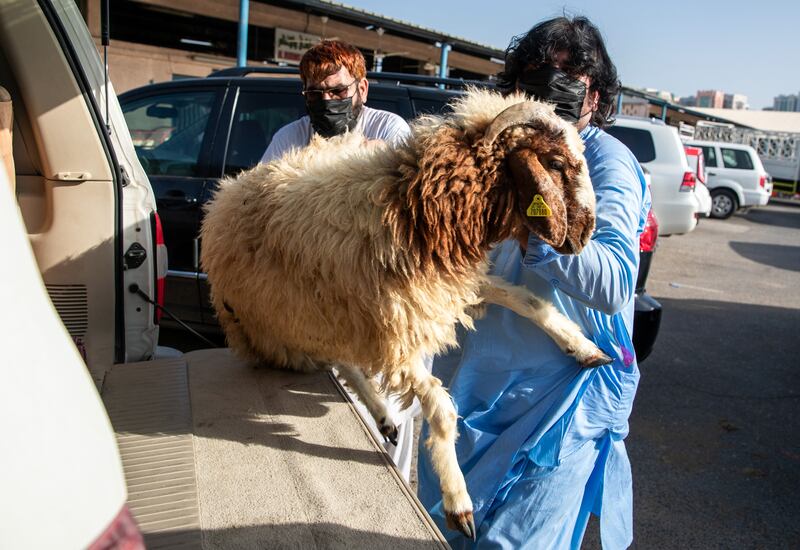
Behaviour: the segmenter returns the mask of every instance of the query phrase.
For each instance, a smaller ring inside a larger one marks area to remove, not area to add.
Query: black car
[[[150,179],[155,195],[169,257],[165,306],[175,315],[197,329],[219,330],[209,299],[206,275],[199,270],[201,247],[198,236],[202,215],[202,206],[213,194],[221,177],[235,174],[258,163],[274,133],[283,126],[306,114],[298,73],[276,69],[234,68],[217,72],[206,78],[178,80],[145,86],[122,94],[119,99],[140,160]],[[371,73],[368,106],[393,112],[408,120],[424,113],[439,113],[446,109],[448,100],[463,93],[456,89],[441,89],[430,84],[463,86],[464,82],[407,74]],[[649,335],[643,345],[647,354],[652,347],[658,327],[640,327],[638,307],[634,331]],[[637,294],[637,303],[647,294]]]
[[[640,237],[640,260],[635,291],[634,329],[632,338],[638,362],[642,362],[649,356],[654,346],[660,326],[662,307],[660,303],[646,292],[646,283],[655,250],[658,237],[658,222],[651,207],[648,215],[645,227]],[[647,173],[646,167],[642,170]]]

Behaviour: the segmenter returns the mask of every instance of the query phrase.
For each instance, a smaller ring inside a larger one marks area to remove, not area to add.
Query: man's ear
[[[518,149],[508,155],[507,160],[520,202],[520,207],[525,209],[524,215],[527,227],[545,242],[556,249],[564,244],[567,233],[567,216],[563,190],[555,184],[539,161],[537,155],[529,149]]]
[[[591,96],[590,97],[590,105],[592,112],[593,112],[597,111],[599,104],[599,92],[596,90],[590,92]]]
[[[362,98],[362,103],[366,103],[367,99],[369,86],[369,82],[366,76],[360,80],[357,85],[360,97]]]

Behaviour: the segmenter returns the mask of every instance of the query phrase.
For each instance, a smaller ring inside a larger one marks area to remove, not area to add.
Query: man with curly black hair
[[[578,126],[596,197],[596,231],[580,256],[564,256],[531,234],[499,245],[492,253],[493,274],[522,285],[554,304],[614,359],[610,365],[585,370],[558,349],[539,328],[506,309],[490,305],[473,332],[463,335],[461,350],[435,361],[434,373],[446,382],[459,412],[457,454],[473,501],[477,541],[472,541],[447,528],[435,475],[423,447],[419,456],[419,496],[454,548],[579,548],[591,513],[599,516],[604,549],[626,548],[632,541],[632,494],[631,471],[624,443],[639,373],[631,339],[640,237],[651,201],[641,168],[629,149],[601,129],[612,121],[619,81],[598,29],[585,17],[561,17],[540,23],[512,41],[497,85],[506,93],[523,93],[553,104],[557,114]]]
[[[507,50],[504,70],[498,76],[498,88],[506,93],[522,91],[543,100],[555,102],[557,114],[576,124],[581,131],[590,123],[602,129],[611,124],[620,87],[616,69],[609,57],[598,29],[585,16],[572,19],[561,17],[538,24],[527,33],[514,38]],[[580,95],[584,98],[578,110]],[[585,85],[575,84],[575,80]]]

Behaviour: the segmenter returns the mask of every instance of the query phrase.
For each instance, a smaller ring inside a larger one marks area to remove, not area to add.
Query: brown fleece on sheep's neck
[[[496,171],[496,160],[478,152],[479,145],[459,128],[444,125],[425,139],[417,140],[415,148],[406,150],[399,167],[400,178],[385,190],[386,208],[383,215],[383,222],[390,230],[395,241],[406,249],[416,268],[425,272],[436,271],[454,274],[473,268],[483,260],[490,245],[508,237],[511,233],[516,200],[512,186],[503,184],[504,176]]]

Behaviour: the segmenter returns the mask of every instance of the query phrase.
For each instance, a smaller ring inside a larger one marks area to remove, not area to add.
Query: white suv
[[[738,208],[767,205],[772,189],[772,182],[755,150],[746,145],[720,142],[700,141],[692,141],[687,144],[701,148],[704,154],[707,178],[706,183],[712,195],[711,217],[723,219],[730,217]]]
[[[695,194],[696,178],[687,161],[683,147],[676,128],[668,126],[659,120],[627,117],[620,116],[613,127],[605,129],[608,133],[616,137],[630,149],[642,166],[650,172],[652,180],[651,186],[652,206],[659,223],[659,235],[681,234],[691,232],[697,224],[699,205]]]

